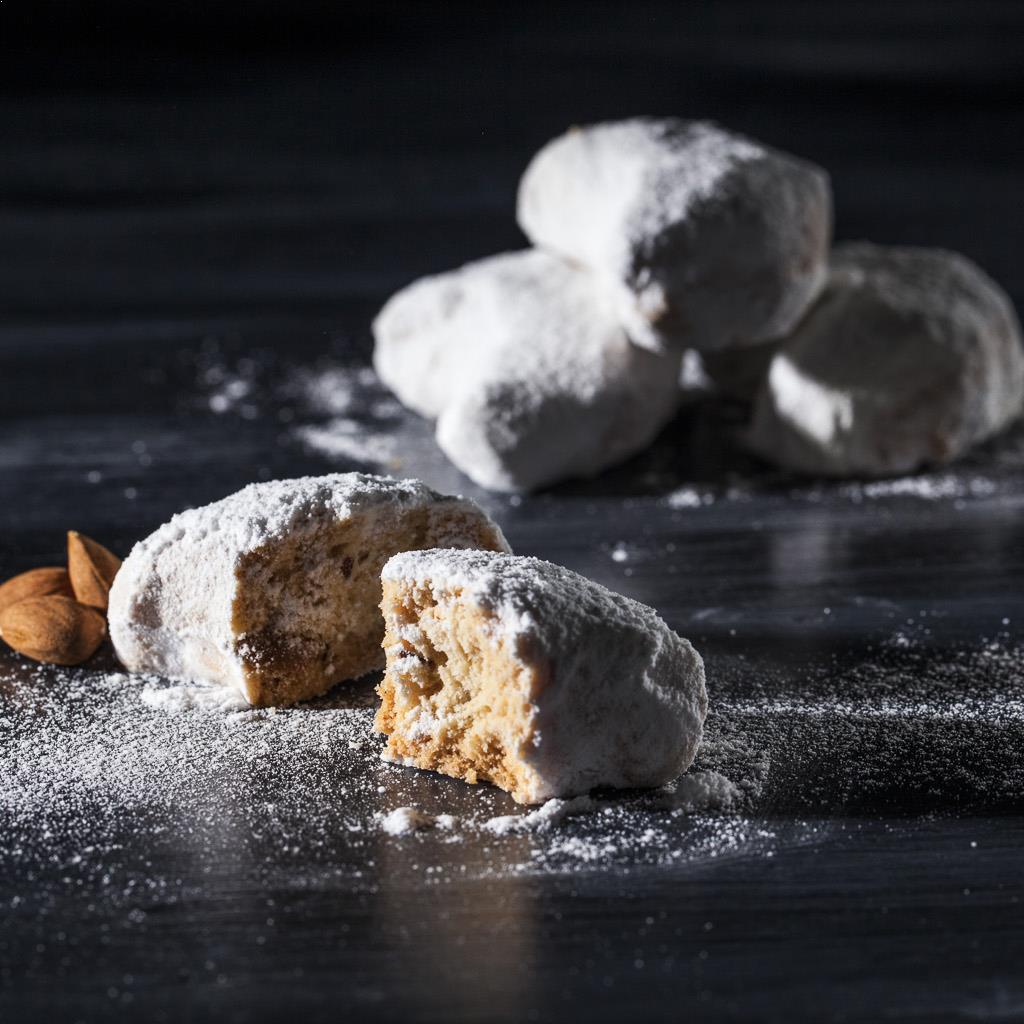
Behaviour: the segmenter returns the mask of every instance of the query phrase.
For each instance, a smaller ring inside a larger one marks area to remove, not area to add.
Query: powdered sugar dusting
[[[406,806],[397,808],[385,814],[378,815],[377,820],[382,831],[391,836],[407,835],[420,829],[434,827],[444,829],[452,829],[456,822],[455,816],[448,814],[433,815],[415,808]]]
[[[718,771],[699,771],[685,775],[669,787],[665,800],[672,808],[689,811],[730,810],[742,802],[742,792],[738,786]]]
[[[249,710],[249,705],[240,694],[229,687],[210,684],[193,684],[171,685],[146,684],[139,694],[141,702],[150,708],[174,714],[189,711],[209,712],[240,711]]]
[[[936,654],[922,633],[905,626],[901,642],[886,643],[859,664],[837,675],[826,661],[791,671],[716,657],[710,662],[716,697],[692,771],[658,791],[601,792],[531,808],[517,808],[500,791],[382,764],[371,728],[375,698],[368,684],[347,684],[312,704],[281,710],[236,710],[164,680],[110,671],[37,667],[4,655],[0,676],[5,695],[0,710],[0,863],[52,861],[57,885],[70,872],[104,888],[109,898],[136,901],[142,890],[171,896],[180,891],[174,878],[158,874],[107,877],[110,853],[125,829],[145,829],[150,847],[184,840],[201,863],[221,863],[228,852],[268,871],[284,870],[292,857],[315,861],[323,872],[347,872],[357,884],[389,843],[401,844],[403,859],[391,863],[434,884],[457,873],[495,876],[587,870],[620,871],[702,864],[730,857],[772,858],[782,843],[816,840],[824,814],[883,803],[910,808],[1018,807],[1024,796],[1024,774],[1018,742],[1024,720],[1019,668],[1024,652],[1004,639]],[[783,831],[760,814],[782,808],[808,815]]]
[[[613,794],[553,802],[536,809],[516,809],[505,795],[489,786],[470,787],[431,773],[410,772],[378,761],[379,740],[371,733],[374,697],[365,684],[346,684],[318,701],[288,709],[241,709],[216,687],[186,686],[118,671],[64,670],[15,662],[4,682],[11,694],[0,708],[0,822],[7,840],[0,858],[88,856],[99,871],[102,853],[124,828],[146,827],[155,845],[186,833],[199,855],[220,858],[223,843],[277,863],[289,849],[346,849],[358,874],[382,837],[454,845],[491,842],[501,849],[476,869],[482,872],[560,870],[565,857],[588,859],[581,846],[571,855],[563,828],[589,820],[603,834],[613,825],[619,849],[626,851],[629,832],[643,833],[655,819],[671,829],[677,811],[659,803],[663,794]],[[686,829],[672,842],[687,844]],[[524,862],[523,838],[530,843]]]
[[[669,493],[665,499],[667,505],[673,509],[686,509],[697,508],[714,503],[715,498],[713,493],[692,487],[681,487]]]
[[[381,377],[407,407],[437,420],[436,439],[449,459],[480,486],[499,491],[527,491],[572,477],[588,477],[646,447],[675,411],[679,401],[680,356],[657,356],[632,345],[614,316],[601,283],[575,265],[537,249],[502,254],[414,282],[390,299],[374,321],[374,363]]]
[[[492,818],[483,823],[484,828],[497,835],[506,835],[517,832],[541,831],[551,828],[571,816],[594,812],[596,804],[589,796],[580,796],[568,800],[556,799],[549,800],[536,810],[520,815],[506,815]]]
[[[202,351],[198,375],[202,406],[219,415],[234,415],[246,420],[274,418],[284,426],[283,438],[300,442],[304,448],[335,462],[353,463],[373,471],[399,472],[410,447],[422,446],[421,428],[408,422],[403,410],[369,366],[324,363],[314,366],[281,367],[251,356],[227,363],[220,355],[218,346],[213,342]]]
[[[400,439],[392,432],[373,429],[358,421],[347,417],[335,417],[323,424],[298,426],[295,430],[295,436],[315,451],[330,458],[341,458],[394,470],[401,467]]]
[[[962,476],[952,473],[929,474],[863,483],[854,483],[842,486],[839,492],[855,502],[895,497],[911,497],[929,501],[945,500],[969,497],[974,498],[990,496],[996,492],[997,486],[993,480],[977,475]]]
[[[294,371],[282,388],[284,396],[296,400],[304,413],[318,417],[315,422],[297,423],[292,427],[293,436],[310,449],[330,459],[341,459],[389,471],[397,471],[402,467],[403,436],[399,419],[403,409],[383,385],[372,368],[367,366],[328,366],[317,371],[307,368]],[[327,414],[330,418],[320,421],[319,414]]]
[[[830,231],[830,193],[825,172],[707,123],[668,118],[636,118],[572,129],[547,144],[534,156],[520,183],[517,212],[520,225],[532,242],[588,267],[602,280],[632,341],[653,350],[720,349],[783,336],[796,323],[823,284]],[[734,276],[737,250],[743,250],[744,301],[737,302],[732,290],[703,287],[700,283]],[[742,212],[754,202],[760,211],[756,222]]]

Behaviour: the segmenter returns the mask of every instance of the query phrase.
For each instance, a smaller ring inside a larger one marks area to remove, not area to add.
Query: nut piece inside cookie
[[[538,784],[537,773],[524,762],[524,751],[533,739],[536,714],[533,699],[542,687],[542,666],[526,666],[507,641],[501,639],[496,617],[471,603],[460,603],[457,591],[439,603],[428,586],[384,580],[386,675],[378,689],[382,700],[374,725],[377,731],[388,735],[387,755],[391,760],[438,771],[471,783],[490,781],[525,803]]]

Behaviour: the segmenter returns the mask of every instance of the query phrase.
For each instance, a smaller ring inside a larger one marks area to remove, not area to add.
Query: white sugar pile
[[[550,799],[537,809],[524,814],[499,816],[489,819],[483,823],[483,827],[496,835],[506,835],[517,832],[543,831],[551,828],[569,817],[593,812],[597,806],[594,800],[587,796],[581,796],[570,799]]]
[[[675,809],[690,811],[729,810],[742,802],[742,790],[719,771],[699,771],[682,776],[670,789],[666,797],[667,805]]]
[[[682,487],[668,494],[665,499],[667,505],[674,509],[695,508],[714,503],[714,497],[712,493],[699,491],[691,487]]]
[[[743,799],[741,788],[717,771],[697,771],[685,775],[676,781],[649,795],[633,798],[637,808],[677,810],[689,812],[728,811],[740,805]],[[568,799],[552,799],[528,813],[498,816],[484,821],[482,827],[497,836],[548,831],[571,817],[600,813],[609,808],[614,809],[622,805],[622,798],[601,800],[586,795]]]
[[[458,821],[452,814],[435,815],[405,805],[385,814],[379,814],[377,817],[381,830],[391,836],[405,835],[426,828],[453,829]]]
[[[195,684],[185,684],[166,686],[146,684],[140,692],[140,698],[143,703],[151,708],[171,713],[179,713],[190,710],[225,711],[248,711],[250,707],[240,693],[224,686]]]

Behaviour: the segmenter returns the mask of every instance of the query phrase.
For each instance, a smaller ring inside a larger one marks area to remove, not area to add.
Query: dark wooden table
[[[735,813],[678,815],[629,807],[607,827],[585,817],[501,842],[483,832],[356,835],[344,824],[406,803],[470,817],[516,812],[503,795],[416,773],[313,757],[300,796],[317,808],[305,821],[295,777],[270,758],[244,788],[229,773],[208,791],[188,791],[199,768],[183,768],[180,797],[163,806],[43,807],[33,822],[0,800],[0,1020],[192,1020],[841,1020],[1024,1019],[1021,841],[1024,837],[1020,649],[1024,435],[1019,429],[955,469],[878,490],[786,479],[745,457],[735,438],[743,410],[702,401],[684,409],[651,451],[603,477],[519,500],[478,493],[434,449],[428,424],[377,407],[371,385],[343,413],[371,433],[399,439],[394,470],[481,499],[499,520],[516,550],[558,561],[653,605],[706,656],[717,750],[702,759],[721,768],[730,737],[765,768]],[[379,466],[310,448],[299,431],[331,420],[299,385],[305,374],[368,363],[370,318],[388,293],[415,276],[521,243],[512,218],[515,182],[532,149],[570,122],[649,111],[712,117],[814,159],[833,170],[839,237],[949,246],[976,258],[1023,304],[1024,21],[1011,5],[963,4],[822,12],[816,5],[591,5],[489,17],[468,5],[441,25],[420,4],[314,30],[279,46],[206,41],[165,19],[144,48],[66,35],[54,51],[8,41],[0,124],[0,576],[60,559],[64,529],[78,528],[122,552],[177,510],[218,498],[253,480]],[[0,769],[10,779],[68,684],[4,652],[0,661]],[[335,694],[334,706],[367,706],[372,680]],[[117,668],[108,651],[90,669],[99,679]],[[101,698],[70,731],[106,712]],[[604,856],[577,855],[607,840]]]

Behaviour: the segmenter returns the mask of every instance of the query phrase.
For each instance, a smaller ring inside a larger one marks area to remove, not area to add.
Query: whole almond
[[[26,599],[10,606],[0,614],[0,635],[9,646],[19,653],[38,661],[68,666],[80,664],[89,658],[101,644],[106,632],[106,624],[103,615],[95,609],[63,596],[47,596]]]
[[[63,567],[44,567],[27,571],[9,579],[0,586],[0,613],[12,605],[30,598],[55,595],[73,597],[73,593],[68,572]]]
[[[75,531],[69,531],[67,540],[68,550],[68,569],[74,596],[80,602],[103,611],[107,610],[109,591],[122,562],[105,547],[92,539]]]

